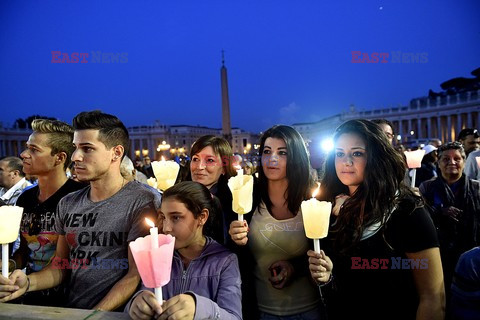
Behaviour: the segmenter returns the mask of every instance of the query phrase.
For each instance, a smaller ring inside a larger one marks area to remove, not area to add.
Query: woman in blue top
[[[175,249],[172,263],[171,278],[170,282],[163,287],[163,295],[167,300],[161,304],[157,302],[152,290],[144,287],[131,300],[126,310],[133,319],[149,319],[153,317],[160,319],[225,319],[242,319],[241,302],[241,280],[236,256],[225,248],[210,238],[203,235],[204,228],[208,228],[208,222],[218,210],[219,206],[218,199],[212,196],[205,186],[196,182],[184,181],[164,191],[160,215],[160,223],[165,234],[169,234],[175,237]]]

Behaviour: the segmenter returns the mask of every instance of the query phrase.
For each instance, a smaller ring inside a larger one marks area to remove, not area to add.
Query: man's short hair
[[[386,119],[375,119],[371,120],[371,121],[379,125],[381,125],[385,124],[391,127],[392,131],[392,134],[395,135],[394,127],[393,123]]]
[[[10,170],[14,171],[15,170],[19,171],[19,176],[21,177],[25,177],[25,175],[23,171],[23,163],[21,158],[10,156],[11,157],[6,157],[2,159],[0,159],[0,161],[6,162],[9,169]]]
[[[35,133],[42,133],[48,135],[47,146],[52,149],[51,154],[52,156],[61,152],[66,152],[66,159],[64,165],[64,169],[67,169],[70,164],[72,154],[75,149],[72,143],[73,141],[73,134],[74,132],[73,127],[64,122],[58,120],[40,119],[36,119],[32,121],[32,128]]]
[[[124,149],[124,155],[128,153],[129,145],[129,136],[128,131],[124,125],[116,116],[108,114],[95,110],[96,111],[82,112],[75,116],[73,120],[73,124],[74,130],[89,130],[87,129],[99,130],[99,134],[98,139],[109,149],[118,145],[122,145]]]
[[[473,138],[479,138],[480,136],[477,130],[478,129],[471,128],[467,128],[462,130],[461,130],[458,136],[458,139],[456,140],[464,140],[467,136],[472,135],[475,137]]]

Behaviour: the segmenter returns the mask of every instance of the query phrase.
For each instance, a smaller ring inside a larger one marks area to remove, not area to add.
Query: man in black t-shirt
[[[23,171],[27,174],[36,176],[38,180],[38,185],[25,191],[19,198],[16,204],[24,208],[20,230],[21,236],[21,246],[14,256],[18,268],[26,268],[27,274],[41,270],[47,266],[53,258],[55,253],[58,237],[54,230],[56,206],[62,197],[71,192],[81,189],[84,185],[67,178],[65,171],[69,164],[74,148],[72,143],[73,139],[73,128],[64,122],[38,119],[32,122],[33,133],[29,137],[26,150],[21,153],[23,161]],[[63,286],[31,293],[24,296],[23,303],[38,305],[61,306],[64,295]]]

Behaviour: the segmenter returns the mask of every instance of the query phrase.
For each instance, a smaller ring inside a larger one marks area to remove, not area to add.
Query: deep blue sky
[[[9,126],[15,119],[37,114],[55,117],[68,122],[80,111],[98,109],[115,114],[128,125],[151,125],[156,118],[165,124],[185,124],[221,127],[221,104],[220,83],[221,49],[225,50],[229,81],[232,126],[260,132],[273,124],[312,121],[347,110],[351,103],[362,109],[409,103],[410,99],[426,95],[429,89],[440,91],[440,83],[453,77],[470,75],[471,71],[480,66],[480,0],[465,0],[312,1],[272,0],[117,1],[29,1],[1,0],[0,5],[0,121]],[[67,53],[101,51],[105,53],[128,53],[128,63],[52,63],[52,50]],[[352,51],[379,52],[427,53],[427,63],[352,63]]]

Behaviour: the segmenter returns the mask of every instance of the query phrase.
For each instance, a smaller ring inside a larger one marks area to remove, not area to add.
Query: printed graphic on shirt
[[[25,239],[30,250],[29,255],[30,260],[28,263],[28,267],[33,271],[39,271],[49,264],[55,253],[58,236],[54,231],[55,217],[53,212],[39,213],[36,214],[27,212],[23,214],[21,225],[22,235]]]
[[[70,259],[86,259],[90,262],[96,258],[100,252],[98,247],[123,247],[127,244],[128,232],[120,231],[101,230],[100,224],[97,228],[97,220],[99,213],[88,212],[90,213],[83,213],[65,214],[64,224],[66,232],[65,237],[70,249]]]

